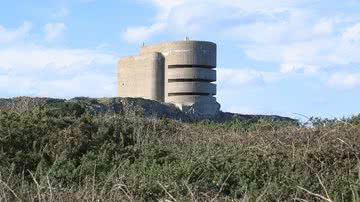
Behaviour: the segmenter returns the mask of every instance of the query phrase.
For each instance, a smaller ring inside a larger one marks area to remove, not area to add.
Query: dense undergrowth
[[[44,108],[38,108],[30,112],[17,113],[9,111],[0,111],[0,201],[153,201],[345,201],[360,201],[360,121],[359,117],[343,120],[329,120],[311,119],[311,126],[284,122],[275,122],[267,120],[241,120],[224,123],[203,122],[193,123],[181,123],[166,119],[160,120],[145,119],[138,115],[127,115],[105,114],[91,115],[80,107],[71,106],[68,110],[51,110]]]

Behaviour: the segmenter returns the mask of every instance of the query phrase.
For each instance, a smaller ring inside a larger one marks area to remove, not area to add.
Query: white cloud
[[[321,21],[316,24],[315,23],[314,30],[314,34],[316,35],[320,35],[320,36],[324,35],[328,35],[332,33],[333,32],[334,22],[332,20],[326,19]]]
[[[360,41],[360,23],[355,24],[354,26],[350,27],[344,31],[343,36],[343,38],[347,41],[352,41],[357,42],[355,41]]]
[[[352,54],[340,38],[333,35],[335,23],[339,23],[338,17],[330,18],[325,18],[318,20],[306,11],[291,11],[287,18],[280,18],[271,22],[261,21],[243,25],[234,26],[227,31],[227,35],[243,44],[242,46],[243,50],[248,57],[255,60],[278,63],[281,73],[288,73],[301,70],[306,73],[315,73],[320,69],[328,66],[348,63],[348,57],[341,57]]]
[[[133,26],[127,27],[123,34],[122,33],[122,37],[126,42],[131,43],[137,43],[139,44],[149,39],[155,35],[159,33],[164,31],[168,26],[168,19],[173,10],[174,7],[181,5],[186,1],[184,0],[148,0],[152,3],[158,8],[158,11],[155,22],[150,25],[140,26]]]
[[[116,90],[116,74],[109,70],[115,69],[116,56],[95,50],[79,49],[45,48],[47,47],[26,45],[26,46],[0,49],[0,91],[3,95],[8,97],[21,95],[54,97],[67,98],[78,96],[89,96],[94,97],[115,96]]]
[[[34,80],[24,76],[18,76],[4,75],[0,75],[0,92],[2,93],[2,97],[20,96],[30,96],[34,93],[34,89],[32,88]]]
[[[256,13],[270,15],[288,10],[294,3],[289,0],[280,0],[275,2],[270,0],[263,0],[259,2],[255,2],[251,0],[225,0],[221,1],[213,0],[199,0],[195,1],[189,0],[148,0],[151,2],[158,8],[158,11],[154,22],[149,26],[142,26],[128,27],[122,37],[128,42],[140,41],[148,39],[157,34],[164,31],[166,29],[179,33],[186,34],[193,34],[199,32],[204,27],[211,27],[215,23],[222,20],[243,15],[247,15],[250,13]]]
[[[187,4],[180,5],[172,9],[165,22],[168,25],[169,29],[178,33],[187,34],[198,33],[196,32],[202,31],[202,28],[209,27],[217,21],[220,16],[220,13],[217,13],[216,7],[203,1],[202,1],[191,4],[187,3]],[[211,15],[208,14],[211,13]]]
[[[64,71],[71,69],[78,68],[85,68],[91,65],[98,64],[115,64],[116,60],[115,56],[95,51],[83,49],[65,49],[47,48],[39,46],[34,46],[28,45],[28,46],[0,49],[0,69],[4,69],[8,71],[25,72],[29,72],[38,70],[49,69],[54,69]]]
[[[103,96],[114,96],[116,92],[116,76],[115,71],[116,57],[101,50],[61,48],[51,48],[40,45],[31,44],[25,41],[16,42],[27,35],[31,27],[31,23],[25,23],[20,27],[14,30],[10,30],[0,27],[0,38],[2,43],[6,41],[7,45],[0,46],[0,91],[2,95],[7,97],[24,95],[31,96],[44,96],[68,98],[78,96],[90,96],[94,97]],[[60,36],[66,27],[63,23],[50,23],[44,26],[47,35],[45,40],[52,40]]]
[[[137,43],[139,44],[143,42],[153,36],[155,33],[160,32],[164,30],[166,26],[164,23],[156,23],[158,24],[154,24],[148,27],[146,26],[130,27],[126,29],[125,34],[124,32],[123,37],[127,42],[132,43]]]
[[[295,72],[301,70],[306,74],[313,74],[317,72],[320,68],[319,66],[304,64],[296,64],[284,63],[286,64],[281,64],[280,71],[282,73],[288,73]]]
[[[86,73],[79,75],[74,75],[70,77],[64,78],[57,78],[55,77],[50,80],[41,80],[34,76],[21,76],[15,75],[11,76],[7,75],[0,75],[0,92],[4,93],[6,97],[19,96],[33,96],[48,97],[69,98],[82,96],[95,97],[112,97],[116,96],[116,76],[112,75],[92,73]]]
[[[288,25],[277,23],[256,22],[256,23],[249,24],[236,26],[231,28],[227,30],[227,34],[239,39],[242,41],[249,41],[249,40],[254,43],[261,43],[278,42],[284,40],[284,36],[288,30]]]
[[[334,73],[329,77],[328,82],[329,85],[334,87],[349,88],[353,88],[360,85],[360,74],[358,73]]]
[[[168,11],[164,13],[167,13],[171,11],[178,6],[185,6],[188,8],[201,4],[213,5],[214,8],[222,8],[227,7],[236,8],[243,12],[249,12],[270,13],[275,13],[284,11],[288,10],[296,4],[296,2],[291,0],[276,0],[278,1],[268,0],[257,1],[249,0],[224,0],[220,1],[216,0],[200,0],[196,1],[188,0],[151,0],[154,4],[160,8],[162,12]]]
[[[220,4],[231,7],[235,7],[246,13],[265,13],[269,14],[283,12],[291,9],[295,6],[297,2],[296,1],[288,0],[276,0],[278,1],[268,0],[257,1],[249,0],[225,0],[221,1],[218,1],[219,3]]]
[[[345,17],[341,15],[337,16],[325,17],[312,13],[310,9],[301,9],[294,7],[288,10],[287,15],[283,16],[266,19],[262,19],[245,24],[235,25],[226,31],[227,36],[231,36],[233,40],[237,40],[246,55],[251,59],[266,62],[270,62],[279,64],[280,73],[289,73],[299,71],[309,74],[317,73],[324,68],[347,65],[360,62],[360,58],[356,56],[360,49],[360,43],[347,43],[350,41],[354,42],[360,40],[360,23],[349,27],[349,24],[356,22],[357,18],[349,15]],[[344,27],[348,27],[344,32],[341,36]]]
[[[32,25],[30,22],[24,22],[19,28],[13,29],[7,29],[4,27],[0,25],[0,44],[2,44],[14,42],[24,37],[28,34],[31,29]]]
[[[186,0],[150,0],[159,8],[158,17],[157,15],[158,20],[165,21],[169,17],[170,13],[174,7],[184,4]]]
[[[65,98],[69,98],[82,96],[95,97],[112,97],[116,96],[116,75],[112,75],[91,73],[86,73],[81,75],[76,75],[70,78],[56,79],[48,81],[43,81],[39,83],[34,83],[36,90],[37,88],[36,96],[54,97]]]
[[[329,38],[314,38],[316,39],[302,41],[285,44],[278,43],[253,45],[244,47],[245,54],[250,58],[260,61],[279,63],[280,70],[284,73],[289,73],[296,71],[303,70],[304,73],[314,73],[322,69],[337,66],[343,66],[360,63],[360,58],[357,56],[360,51],[360,44],[354,43],[348,43],[344,41],[339,37],[334,36]]]
[[[45,40],[48,41],[52,41],[57,38],[62,36],[64,32],[66,29],[66,25],[64,23],[58,22],[56,23],[48,23],[44,26],[45,36]]]
[[[328,31],[321,33],[324,35],[318,36],[319,32],[313,35],[309,35],[305,38],[299,37],[289,41],[285,41],[289,38],[284,35],[285,40],[282,40],[282,37],[273,37],[274,33],[267,34],[267,32],[263,32],[259,35],[265,34],[264,38],[268,38],[269,42],[263,41],[257,40],[256,35],[250,40],[251,45],[246,45],[242,46],[245,53],[249,58],[260,61],[278,63],[281,72],[288,73],[301,70],[305,73],[315,73],[325,68],[337,66],[343,66],[360,63],[360,58],[357,56],[360,51],[360,43],[350,43],[342,37],[351,35],[345,33],[355,33],[348,30],[354,30],[353,27],[348,29],[343,35],[337,34],[324,34]],[[355,39],[354,34],[347,38]]]
[[[237,86],[251,84],[261,84],[266,83],[273,82],[280,79],[281,75],[277,73],[273,72],[269,72],[261,71],[253,69],[244,69],[222,68],[218,68],[217,71],[218,76],[218,80],[221,85],[232,86]]]
[[[125,40],[129,42],[137,41],[140,43],[164,31],[184,34],[195,35],[199,32],[205,35],[210,29],[213,34],[214,30],[222,37],[229,38],[238,43],[241,49],[249,59],[267,62],[278,63],[280,73],[303,72],[307,74],[313,74],[319,72],[324,68],[347,65],[360,62],[358,55],[360,44],[347,42],[360,41],[360,24],[353,24],[359,21],[359,16],[354,14],[337,12],[336,15],[329,15],[325,13],[316,11],[323,8],[323,4],[318,4],[314,6],[312,1],[308,0],[295,1],[291,0],[280,0],[276,1],[270,0],[255,1],[251,0],[199,0],[195,1],[189,0],[149,0],[159,9],[151,26],[129,27],[123,35]],[[342,7],[353,6],[348,2],[343,2]]]

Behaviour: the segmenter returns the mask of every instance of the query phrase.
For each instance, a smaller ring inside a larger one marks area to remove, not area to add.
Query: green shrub
[[[243,201],[288,201],[296,199],[302,199],[310,201],[321,200],[315,193],[335,201],[358,201],[360,192],[360,165],[359,161],[360,151],[360,128],[358,117],[340,120],[330,120],[312,119],[312,127],[307,127],[292,123],[267,120],[237,120],[224,123],[205,122],[191,123],[181,123],[167,119],[159,120],[151,120],[133,116],[129,117],[113,114],[102,114],[92,115],[87,110],[84,106],[79,105],[53,106],[22,113],[8,112],[0,112],[0,199],[14,200],[59,201],[90,200],[115,201],[129,200],[136,201],[155,201],[163,199],[185,201],[195,200]]]

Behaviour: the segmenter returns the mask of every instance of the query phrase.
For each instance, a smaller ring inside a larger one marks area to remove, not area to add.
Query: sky
[[[8,1],[2,0],[0,11],[0,97],[33,96],[63,98],[69,98],[81,96],[94,97],[116,97],[116,67],[119,57],[138,54],[141,45],[166,41],[183,40],[187,36],[193,40],[203,40],[217,43],[218,52],[217,83],[217,100],[223,106],[221,110],[247,114],[275,114],[297,118],[316,117],[330,118],[351,116],[360,113],[360,0],[196,0],[40,0],[26,0]]]

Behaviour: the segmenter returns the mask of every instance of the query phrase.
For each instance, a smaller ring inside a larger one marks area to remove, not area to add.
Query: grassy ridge
[[[45,108],[20,113],[8,111],[0,111],[0,200],[47,201],[156,201],[160,200],[179,201],[278,201],[304,200],[309,201],[359,201],[360,185],[360,166],[359,162],[360,148],[360,126],[358,116],[348,120],[337,121],[312,119],[313,127],[305,127],[292,123],[261,120],[234,121],[220,124],[211,122],[181,123],[166,119],[160,120],[142,118],[136,114],[127,116],[111,113],[91,115],[84,109],[76,107],[70,110],[49,110]]]

